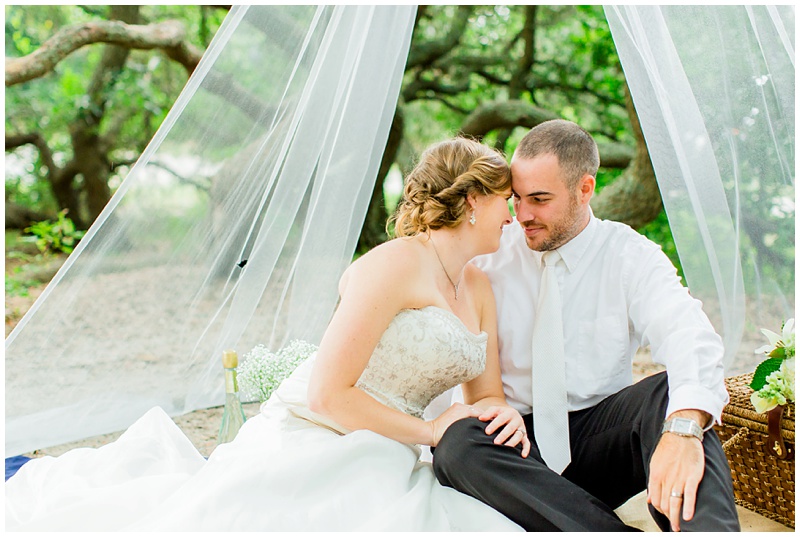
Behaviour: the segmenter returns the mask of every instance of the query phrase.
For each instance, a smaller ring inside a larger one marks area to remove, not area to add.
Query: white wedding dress
[[[46,457],[28,462],[6,484],[6,530],[199,530],[442,531],[522,530],[516,524],[483,503],[437,483],[429,462],[419,461],[420,447],[400,443],[367,430],[347,432],[335,423],[310,412],[304,402],[313,357],[299,367],[263,406],[260,414],[247,420],[234,442],[217,447],[206,461],[160,407],[148,411],[115,442],[97,449],[79,448],[56,458]],[[477,376],[484,369],[487,334],[473,334],[453,313],[431,305],[419,310],[402,310],[386,330],[357,385],[379,401],[419,418],[433,398],[454,386]]]

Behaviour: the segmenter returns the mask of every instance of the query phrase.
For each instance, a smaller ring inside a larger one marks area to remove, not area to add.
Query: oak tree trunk
[[[593,198],[591,205],[596,217],[626,223],[636,230],[657,219],[663,207],[662,201],[656,178],[647,147],[633,103],[626,85],[625,90],[626,106],[636,141],[635,157],[620,177],[605,187]]]
[[[391,125],[386,148],[383,155],[373,190],[365,220],[357,246],[357,252],[363,254],[375,246],[384,242],[388,239],[385,228],[388,217],[383,190],[384,183],[390,169],[396,158],[403,136],[403,128],[404,122],[401,107],[398,105]]]

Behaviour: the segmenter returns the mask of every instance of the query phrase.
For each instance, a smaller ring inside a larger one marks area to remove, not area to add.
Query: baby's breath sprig
[[[313,353],[317,350],[316,346],[305,341],[299,340],[294,340],[275,353],[262,344],[257,345],[243,357],[242,363],[238,369],[238,373],[240,388],[244,398],[248,400],[257,399],[261,402],[266,401],[278,387],[282,381],[289,377],[294,370]]]

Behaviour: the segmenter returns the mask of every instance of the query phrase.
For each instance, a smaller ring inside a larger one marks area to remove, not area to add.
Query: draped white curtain
[[[152,406],[160,405],[172,416],[225,401],[220,352],[228,347],[244,353],[260,342],[276,348],[297,337],[318,343],[337,300],[336,282],[353,254],[382,155],[398,96],[415,16],[414,6],[234,6],[157,134],[72,256],[6,341],[6,456],[125,428]]]
[[[293,337],[318,342],[336,303],[336,282],[352,255],[391,123],[414,22],[414,7],[234,6],[164,124],[86,237],[6,342],[6,456],[124,428],[155,404],[174,415],[223,402],[221,350],[232,347],[243,354],[259,342],[277,348]],[[760,327],[776,328],[794,311],[794,8],[790,6],[723,6],[611,7],[606,12],[644,132],[688,284],[725,339],[728,373],[753,368]]]
[[[751,370],[761,359],[752,352],[766,341],[758,330],[763,327],[779,332],[783,320],[794,317],[795,217],[795,65],[795,8],[791,6],[682,6],[605,6],[605,11],[649,150],[672,231],[690,292],[704,302],[704,308],[725,341],[727,375]]]

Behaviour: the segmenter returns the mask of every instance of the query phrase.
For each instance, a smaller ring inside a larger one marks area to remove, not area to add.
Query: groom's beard
[[[548,224],[543,224],[537,221],[528,221],[520,223],[523,228],[535,226],[544,228],[545,234],[541,234],[535,237],[526,237],[527,246],[531,249],[537,251],[548,251],[556,249],[569,241],[577,235],[581,229],[581,221],[577,196],[572,196],[566,211],[562,217],[555,221]]]

